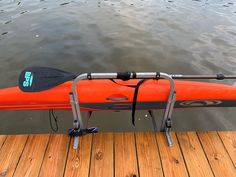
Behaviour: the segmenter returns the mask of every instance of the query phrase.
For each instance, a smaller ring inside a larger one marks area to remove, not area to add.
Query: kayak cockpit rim
[[[174,81],[171,75],[167,74],[168,73],[156,72],[119,72],[117,73],[85,73],[81,74],[74,79],[72,86],[72,93],[70,93],[70,102],[72,107],[73,119],[73,127],[76,132],[74,136],[75,137],[74,142],[73,148],[76,149],[78,148],[79,136],[83,134],[84,128],[85,128],[82,119],[81,112],[78,97],[77,88],[77,84],[79,81],[89,79],[87,80],[102,79],[119,79],[123,80],[138,79],[164,79],[168,80],[170,84],[170,88],[166,107],[161,126],[160,131],[165,131],[166,133],[167,141],[169,146],[173,145],[170,133],[172,124],[171,117],[174,106],[176,99],[176,94]]]

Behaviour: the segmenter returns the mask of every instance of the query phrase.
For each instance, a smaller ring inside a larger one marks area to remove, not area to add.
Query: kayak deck
[[[124,81],[118,80],[115,83],[110,80],[85,80],[79,82],[77,85],[78,96],[80,105],[82,110],[96,111],[107,110],[111,110],[115,111],[120,110],[129,110],[132,108],[132,104],[134,92],[135,89],[126,85],[133,85],[137,84],[139,80],[134,80]],[[69,94],[72,90],[72,82],[70,81],[45,91],[35,92],[23,92],[17,87],[8,88],[0,90],[0,110],[45,110],[50,109],[67,110],[71,109]],[[176,98],[176,102],[174,108],[205,107],[229,107],[236,106],[236,87],[230,85],[210,83],[201,82],[185,81],[175,80]],[[165,80],[148,80],[140,86],[137,98],[137,104],[136,109],[140,110],[147,109],[164,109],[165,107],[169,92],[169,83]]]

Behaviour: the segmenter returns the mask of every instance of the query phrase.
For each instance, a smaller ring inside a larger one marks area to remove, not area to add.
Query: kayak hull
[[[110,80],[86,80],[78,82],[77,87],[78,97],[80,105],[82,111],[99,111],[110,110],[114,111],[125,110],[129,110],[132,108],[132,104],[134,92],[134,88],[127,86],[130,85],[136,85],[139,80],[134,80],[124,81],[116,80],[117,83],[113,82]],[[60,110],[69,110],[71,109],[69,93],[72,92],[72,82],[70,81],[45,91],[35,92],[23,92],[17,87],[15,87],[0,89],[0,110],[47,110],[51,109]],[[211,83],[175,80],[176,100],[174,108],[210,107],[236,107],[236,87],[230,85]],[[169,94],[169,82],[165,80],[148,80],[140,86],[137,99],[136,109],[140,110],[161,109],[165,108],[167,99]]]

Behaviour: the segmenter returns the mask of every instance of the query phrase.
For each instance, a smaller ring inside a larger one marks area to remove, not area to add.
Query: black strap
[[[135,114],[137,99],[138,93],[140,85],[144,83],[146,80],[142,79],[144,80],[140,80],[137,84],[135,88],[133,99],[132,108],[132,123],[135,127]]]
[[[116,84],[121,86],[125,86],[133,88],[136,88],[137,85],[124,85],[117,82],[113,79],[109,79]]]
[[[135,127],[135,116],[136,106],[138,93],[140,85],[144,83],[146,80],[144,79],[140,80],[136,85],[125,85],[117,83],[114,79],[110,79],[111,81],[119,85],[124,86],[130,87],[135,89],[133,98],[132,109],[132,123]],[[157,81],[159,79],[159,75],[157,73],[157,79],[156,77]],[[136,78],[136,75],[135,76]]]
[[[137,100],[138,92],[140,85],[145,81],[144,79],[139,81],[136,85],[125,85],[117,83],[114,79],[110,79],[111,81],[119,85],[124,86],[130,87],[135,89],[133,98],[132,109],[132,123],[135,127],[135,116],[136,104]],[[136,75],[135,76],[136,78]]]

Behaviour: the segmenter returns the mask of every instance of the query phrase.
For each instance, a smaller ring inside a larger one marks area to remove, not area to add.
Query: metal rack
[[[73,129],[74,133],[73,133],[75,138],[74,140],[74,144],[73,148],[76,149],[78,148],[79,136],[86,134],[86,130],[85,128],[82,120],[80,108],[78,95],[77,90],[77,84],[79,81],[89,79],[89,80],[100,79],[120,79],[124,80],[135,79],[165,79],[169,81],[170,85],[169,95],[167,101],[167,103],[160,130],[166,132],[166,136],[169,147],[173,145],[170,133],[171,131],[172,122],[171,117],[175,102],[176,98],[176,95],[174,81],[171,75],[165,73],[153,72],[122,72],[120,73],[87,73],[81,74],[74,79],[72,87],[72,91],[70,94],[70,100],[72,108],[73,116]]]

